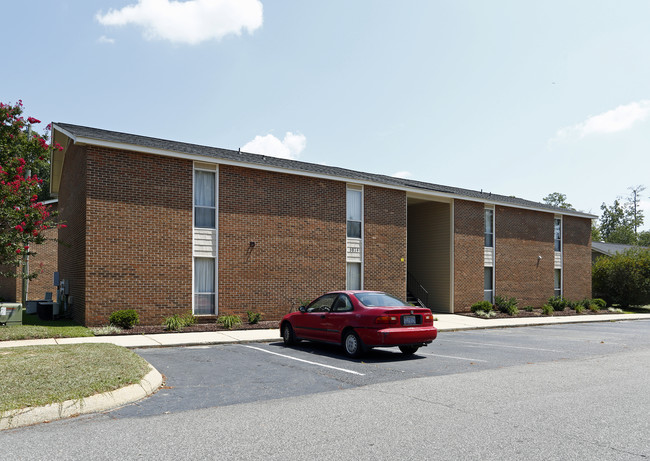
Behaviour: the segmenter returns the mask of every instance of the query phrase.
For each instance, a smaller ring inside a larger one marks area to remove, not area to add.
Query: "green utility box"
[[[22,304],[18,303],[0,303],[0,325],[22,325]]]

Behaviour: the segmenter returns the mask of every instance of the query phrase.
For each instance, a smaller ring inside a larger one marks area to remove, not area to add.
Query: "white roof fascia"
[[[448,193],[403,186],[393,185],[341,176],[336,176],[291,169],[216,158],[143,146],[83,137],[76,137],[60,127],[55,127],[68,136],[76,144],[86,144],[104,147],[170,157],[180,158],[207,163],[211,163],[244,167],[253,169],[325,179],[398,190],[431,197],[440,197],[463,200],[542,212],[547,213],[560,213],[564,215],[595,219],[597,216],[576,212],[574,213],[568,210],[566,212],[522,205],[510,204],[506,202],[494,201]]]

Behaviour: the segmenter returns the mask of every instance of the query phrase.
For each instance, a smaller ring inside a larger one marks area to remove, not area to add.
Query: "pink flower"
[[[28,122],[33,124],[37,124],[42,122],[41,121],[33,117],[28,117]]]

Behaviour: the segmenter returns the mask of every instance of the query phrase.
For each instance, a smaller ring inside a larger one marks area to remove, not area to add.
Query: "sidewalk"
[[[281,340],[279,329],[265,329],[263,330],[241,330],[210,332],[172,333],[141,335],[126,335],[68,338],[9,341],[0,342],[0,348],[23,346],[90,343],[109,343],[129,348],[163,347],[256,342],[269,342]],[[584,323],[650,319],[650,314],[609,314],[589,315],[511,318],[499,319],[484,319],[453,314],[436,314],[438,320],[433,323],[440,332],[493,328],[500,328],[575,323]]]

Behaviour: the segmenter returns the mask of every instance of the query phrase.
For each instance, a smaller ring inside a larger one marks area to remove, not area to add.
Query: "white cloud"
[[[250,152],[270,156],[288,159],[297,159],[306,146],[306,137],[301,134],[295,134],[288,131],[282,141],[276,137],[270,134],[263,136],[255,136],[255,138],[244,145],[241,150],[245,152]]]
[[[182,2],[170,0],[137,0],[136,4],[126,6],[118,10],[111,9],[105,14],[98,12],[95,17],[97,21],[104,25],[115,26],[122,26],[132,24],[143,27],[143,36],[148,40],[159,39],[174,42],[194,45],[204,41],[214,39],[218,40],[229,34],[240,35],[243,29],[247,29],[250,34],[262,25],[263,19],[263,6],[259,0],[191,0]]]
[[[408,171],[399,171],[394,173],[390,176],[398,178],[407,179],[412,177],[412,173]]]
[[[100,43],[110,44],[114,44],[115,43],[115,39],[107,37],[103,35],[98,39],[99,44]]]
[[[563,128],[558,131],[555,139],[562,139],[572,137],[582,138],[589,135],[596,134],[603,134],[619,132],[629,129],[635,124],[645,120],[650,112],[650,100],[643,100],[625,105],[621,105],[614,109],[588,118],[584,121],[575,125]]]

